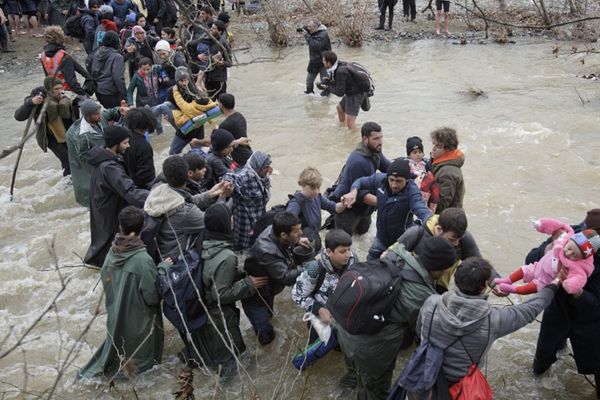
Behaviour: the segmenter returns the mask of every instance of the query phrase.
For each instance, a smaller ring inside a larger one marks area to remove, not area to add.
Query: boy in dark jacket
[[[303,29],[305,33],[305,39],[308,45],[309,51],[309,63],[307,69],[306,89],[305,94],[309,94],[314,93],[314,82],[318,74],[323,82],[327,77],[327,70],[324,65],[322,55],[326,51],[331,51],[331,45],[326,26],[315,20],[311,20]]]
[[[425,222],[432,214],[423,201],[420,191],[412,180],[408,161],[403,159],[397,159],[387,167],[387,174],[379,173],[358,179],[353,183],[351,192],[344,196],[344,204],[350,208],[356,200],[359,189],[376,193],[377,215],[377,233],[368,254],[368,260],[378,259],[381,254],[403,234],[406,228],[414,225],[413,215]]]
[[[130,146],[123,156],[127,173],[137,186],[146,189],[151,189],[152,184],[156,177],[156,175],[153,158],[153,149],[149,142],[150,134],[156,129],[156,121],[151,111],[146,108],[133,108],[128,111],[125,122],[125,126],[131,131]]]
[[[88,9],[84,8],[78,9],[82,16],[81,21],[82,27],[85,35],[83,42],[85,51],[88,55],[92,54],[94,42],[96,34],[96,30],[99,24],[99,20],[97,15],[102,4],[101,0],[89,0],[88,5]]]

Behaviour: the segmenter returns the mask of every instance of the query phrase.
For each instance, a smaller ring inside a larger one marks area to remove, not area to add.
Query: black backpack
[[[82,15],[78,13],[67,18],[64,25],[64,30],[65,34],[74,38],[81,39],[85,39],[85,32],[82,25]]]
[[[165,218],[163,217],[153,217],[145,213],[145,217],[144,224],[142,228],[140,236],[142,240],[146,246],[146,250],[152,258],[156,264],[157,264],[163,260],[159,252],[157,240],[159,235],[160,229]]]
[[[203,268],[203,261],[198,251],[192,249],[184,252],[172,266],[161,264],[158,269],[157,287],[160,295],[163,300],[163,313],[178,331],[183,332],[189,331],[191,333],[197,332],[207,321],[207,317],[205,309],[200,302],[199,297],[204,301],[204,287],[202,278]]]
[[[350,334],[373,334],[379,332],[385,325],[390,312],[400,292],[403,280],[424,284],[423,278],[415,271],[402,269],[404,264],[399,264],[390,259],[385,258],[352,264],[341,276],[334,292],[327,300],[327,307],[336,321]]]
[[[253,243],[257,239],[262,232],[269,226],[272,225],[275,215],[281,212],[286,211],[286,205],[275,205],[268,211],[262,214],[256,222],[253,227],[251,237]]]
[[[351,74],[356,81],[361,92],[367,92],[367,97],[372,97],[374,93],[375,86],[372,78],[369,72],[365,67],[358,63],[354,62],[348,62],[346,65]]]

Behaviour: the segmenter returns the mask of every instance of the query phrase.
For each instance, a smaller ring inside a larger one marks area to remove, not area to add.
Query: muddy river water
[[[598,207],[596,190],[600,172],[599,107],[598,82],[575,77],[593,71],[591,57],[583,65],[578,58],[555,58],[552,54],[553,43],[539,39],[523,39],[515,45],[456,45],[443,41],[428,40],[339,50],[340,59],[359,61],[370,69],[377,85],[371,112],[359,114],[358,122],[377,121],[384,129],[384,152],[389,158],[404,154],[407,136],[422,136],[427,153],[431,148],[428,132],[440,126],[456,127],[466,160],[463,170],[467,188],[465,203],[470,228],[484,255],[504,274],[521,264],[527,251],[543,239],[530,225],[535,217],[552,216],[573,223],[580,222],[589,208]],[[74,203],[72,188],[64,184],[57,160],[50,153],[43,154],[32,139],[26,146],[19,173],[13,202],[9,201],[10,178],[15,156],[0,161],[0,353],[16,341],[49,303],[61,287],[48,247],[53,239],[59,264],[76,264],[90,242],[88,211]],[[307,50],[300,48],[285,51],[277,61],[251,64],[231,69],[229,90],[237,96],[237,108],[247,117],[253,147],[270,152],[274,161],[272,204],[282,203],[295,190],[298,173],[307,165],[318,167],[325,177],[324,187],[335,180],[344,160],[360,138],[337,124],[334,99],[303,96]],[[254,391],[263,399],[307,399],[348,398],[336,385],[344,370],[340,353],[331,353],[306,373],[298,374],[288,361],[306,339],[301,310],[292,303],[287,289],[276,302],[278,340],[266,349],[259,349],[247,319],[241,325],[249,349],[242,359],[248,375],[218,383],[212,377],[196,372],[194,383],[196,398],[250,399]],[[21,348],[0,361],[0,398],[36,398],[51,388],[65,360],[92,316],[101,293],[97,272],[80,268],[61,269],[70,282],[53,309],[39,323]],[[487,373],[497,399],[592,399],[594,390],[574,369],[574,361],[567,351],[545,376],[535,379],[530,371],[539,324],[534,322],[520,331],[497,341],[490,352]],[[73,381],[77,369],[84,365],[104,338],[105,314],[97,318],[76,348],[77,357],[71,358],[56,392],[60,398],[135,398],[132,388],[142,399],[172,399],[181,365],[176,356],[181,341],[168,322],[163,365],[110,392],[106,384],[84,384]],[[27,76],[8,75],[0,79],[0,149],[17,142],[25,125],[11,118],[21,99],[41,80],[41,70]],[[153,139],[157,167],[166,156],[172,131]],[[375,228],[355,242],[358,253],[365,258]],[[491,297],[490,301],[503,307],[509,301]],[[473,97],[471,88],[483,90],[484,96]],[[247,62],[250,55],[241,53],[238,60]],[[399,368],[408,357],[405,352],[399,358]],[[511,296],[514,303],[525,299]]]

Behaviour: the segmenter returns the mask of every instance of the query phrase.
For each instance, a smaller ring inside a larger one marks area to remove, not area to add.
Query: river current
[[[553,42],[540,39],[524,39],[513,45],[455,45],[450,41],[429,40],[367,46],[361,49],[338,49],[339,58],[359,62],[369,68],[377,85],[370,113],[361,112],[357,122],[376,121],[384,127],[384,152],[388,158],[405,155],[405,138],[416,135],[423,138],[426,152],[431,151],[430,130],[446,125],[457,129],[466,160],[463,170],[467,191],[464,204],[470,228],[484,256],[504,275],[521,265],[528,250],[544,239],[530,224],[538,217],[556,217],[573,224],[582,221],[587,209],[598,207],[596,186],[600,171],[599,112],[598,82],[576,77],[594,71],[594,60],[589,56],[583,65],[577,57],[553,57]],[[15,155],[0,161],[0,353],[14,344],[60,290],[61,284],[48,249],[53,238],[59,265],[75,265],[90,243],[88,210],[75,205],[72,188],[63,183],[59,163],[51,153],[43,154],[32,139],[26,144],[12,203],[8,194]],[[286,195],[296,190],[297,176],[305,166],[316,166],[324,175],[323,189],[333,182],[359,137],[338,124],[335,109],[338,98],[305,97],[304,88],[307,48],[295,48],[272,54],[267,50],[261,55],[280,59],[231,68],[228,88],[236,97],[236,108],[246,116],[253,148],[266,151],[273,156],[272,205],[286,202]],[[277,298],[275,324],[279,338],[266,349],[259,349],[248,321],[243,317],[242,329],[249,351],[241,358],[248,375],[222,382],[196,371],[194,382],[196,398],[250,398],[254,391],[263,399],[308,399],[347,398],[336,385],[344,370],[341,354],[332,352],[307,372],[298,374],[289,361],[306,340],[301,310],[291,302],[288,288]],[[52,309],[33,330],[21,348],[0,361],[0,398],[38,398],[51,387],[62,364],[90,319],[101,295],[98,272],[80,268],[62,268],[62,275],[71,281]],[[486,372],[497,399],[592,399],[594,389],[577,373],[568,349],[546,375],[535,379],[530,371],[539,324],[534,322],[523,329],[496,342],[489,354]],[[71,360],[56,390],[58,398],[135,398],[132,388],[141,399],[172,399],[181,365],[176,355],[181,345],[179,337],[167,321],[163,364],[128,383],[120,383],[110,393],[106,384],[75,383],[74,376],[104,340],[105,314],[100,314],[76,348],[78,356]],[[0,81],[0,149],[17,143],[25,127],[11,116],[32,88],[41,84],[41,70],[26,76],[13,75]],[[152,138],[157,170],[166,157],[173,132]],[[354,241],[359,254],[363,259],[374,235],[374,223],[370,232]],[[400,354],[396,377],[409,354]],[[500,306],[509,304],[507,300],[490,297],[491,302]],[[239,62],[249,61],[251,55],[239,52]],[[513,302],[523,301],[525,297],[511,296]],[[472,95],[473,90],[483,90],[483,96]]]

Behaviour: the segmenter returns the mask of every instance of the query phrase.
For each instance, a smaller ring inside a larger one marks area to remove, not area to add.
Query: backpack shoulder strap
[[[318,292],[322,285],[324,281],[326,275],[326,271],[324,267],[320,258],[317,261],[317,262],[319,266],[317,280],[314,288],[312,294],[314,294]]]
[[[479,364],[479,363],[483,357],[487,348],[489,344],[491,333],[491,317],[489,313],[488,315],[488,333],[487,338],[486,345],[483,350],[477,361],[474,360],[467,349],[462,340],[462,337],[458,337],[458,339],[461,343],[472,364]]]

